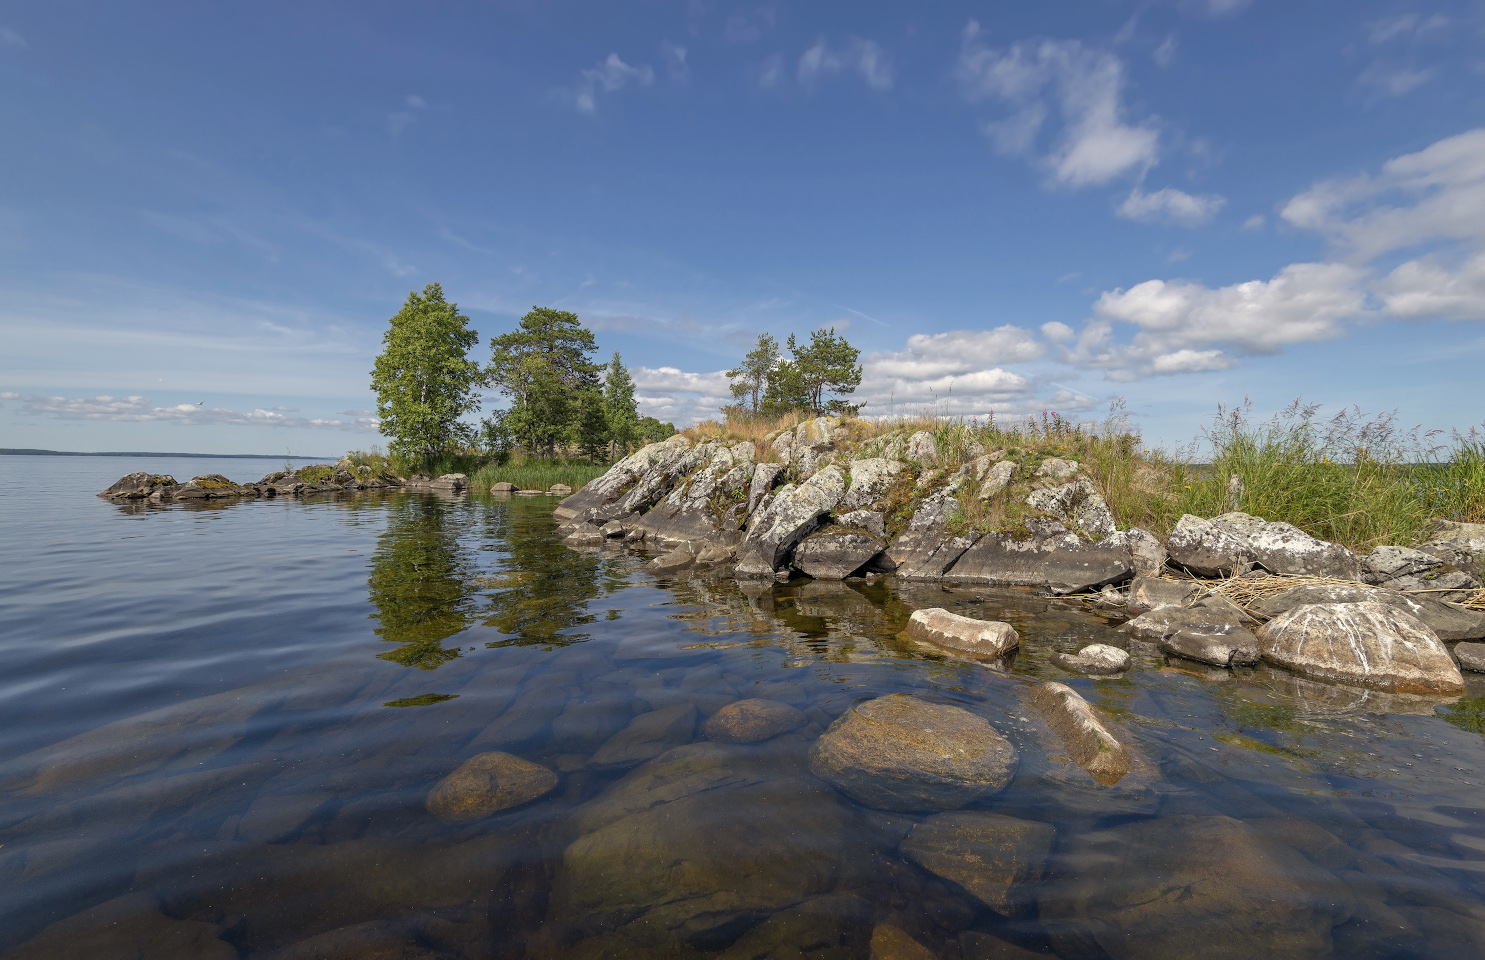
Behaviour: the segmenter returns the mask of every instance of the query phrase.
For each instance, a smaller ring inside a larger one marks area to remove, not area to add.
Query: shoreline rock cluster
[[[1233,511],[1213,518],[1183,516],[1165,542],[1139,528],[1121,529],[1096,485],[1076,461],[1047,458],[1033,468],[1007,458],[1004,451],[972,450],[968,463],[942,470],[932,434],[899,432],[862,440],[850,424],[824,416],[768,437],[763,454],[751,441],[693,443],[681,434],[641,449],[560,503],[554,512],[568,546],[585,549],[623,541],[663,552],[647,568],[659,576],[694,570],[745,578],[838,580],[876,574],[953,584],[1034,588],[1060,595],[1100,592],[1098,606],[1108,616],[1129,618],[1125,633],[1170,655],[1223,668],[1252,666],[1263,660],[1312,678],[1411,694],[1450,695],[1463,691],[1463,678],[1447,643],[1485,639],[1485,613],[1451,604],[1477,594],[1485,574],[1485,525],[1437,521],[1431,536],[1415,546],[1382,545],[1363,556],[1287,524]],[[957,644],[940,627],[955,617],[942,611],[920,611],[906,635],[957,655],[994,659],[1015,645],[1014,637],[981,631]],[[991,497],[1030,479],[1016,522],[1003,529],[968,529],[960,522],[961,496]],[[1289,579],[1304,584],[1265,598],[1250,611],[1214,589],[1213,579]],[[1058,663],[1071,672],[1094,675],[1120,672],[1122,651],[1089,649]],[[1467,670],[1485,662],[1467,649],[1458,655]]]
[[[404,489],[445,494],[460,494],[471,490],[468,475],[460,473],[431,476],[422,472],[405,479],[389,471],[378,473],[368,466],[357,467],[345,458],[333,466],[310,465],[291,471],[276,471],[253,483],[237,484],[221,474],[200,475],[180,484],[173,476],[139,472],[127,474],[97,496],[111,501],[161,503],[252,498],[295,497],[372,490]],[[570,486],[558,483],[545,490],[528,490],[503,482],[492,485],[491,493],[498,495],[543,496],[566,496],[573,492]]]

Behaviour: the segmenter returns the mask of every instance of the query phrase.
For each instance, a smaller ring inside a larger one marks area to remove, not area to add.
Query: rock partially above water
[[[1444,645],[1424,623],[1408,614],[1382,603],[1372,602],[1308,604],[1295,608],[1259,628],[1263,658],[1302,674],[1325,679],[1359,683],[1406,693],[1452,694],[1464,691],[1463,679]]]
[[[1252,604],[1254,611],[1265,617],[1275,618],[1299,606],[1316,603],[1351,603],[1373,601],[1385,604],[1417,618],[1433,630],[1439,639],[1447,642],[1485,638],[1485,612],[1463,609],[1444,603],[1425,595],[1412,595],[1358,585],[1325,584],[1295,587]]]
[[[1011,625],[1003,622],[979,620],[955,614],[941,608],[931,608],[913,611],[905,633],[912,640],[957,653],[996,660],[1020,644],[1019,636]]]
[[[1183,607],[1201,592],[1201,586],[1191,581],[1181,581],[1142,576],[1136,578],[1129,589],[1126,607],[1132,613],[1143,613],[1163,607]]]
[[[1121,673],[1129,668],[1131,658],[1127,652],[1117,647],[1105,644],[1094,644],[1083,647],[1076,655],[1057,653],[1052,657],[1054,663],[1066,670],[1089,675],[1109,675]]]
[[[1046,717],[1048,724],[1063,742],[1074,759],[1101,785],[1108,786],[1118,782],[1130,769],[1130,760],[1127,750],[1107,729],[1087,702],[1073,689],[1060,682],[1041,683],[1033,690],[1032,701]]]
[[[953,810],[1003,789],[1013,775],[1017,760],[1016,749],[985,720],[959,707],[935,704],[907,695],[890,695],[858,705],[837,719],[811,750],[810,767],[815,774],[866,805],[889,810]]]
[[[1485,643],[1466,642],[1457,644],[1454,649],[1455,655],[1464,669],[1474,672],[1485,673]]]
[[[1256,557],[1245,540],[1212,521],[1190,515],[1183,515],[1180,519],[1166,544],[1170,559],[1199,577],[1228,577],[1247,568]]]
[[[781,567],[796,544],[818,526],[821,519],[841,501],[846,489],[844,473],[836,466],[828,466],[797,487],[786,485],[762,512],[750,521],[746,537],[738,549],[737,573],[744,576],[770,576]]]
[[[709,740],[726,743],[752,743],[764,741],[800,728],[808,722],[807,716],[797,708],[778,701],[754,698],[737,701],[720,709],[705,723],[704,734]]]
[[[945,577],[949,581],[989,585],[1045,587],[1056,593],[1073,593],[1123,582],[1130,577],[1134,570],[1128,546],[1106,542],[1089,543],[1068,532],[1024,540],[1014,540],[995,532],[982,538],[959,557]]]
[[[1145,640],[1158,644],[1164,653],[1221,667],[1252,666],[1259,661],[1259,642],[1247,627],[1251,620],[1240,611],[1222,606],[1183,608],[1163,605],[1125,624],[1124,631]]]
[[[490,752],[474,756],[437,784],[426,799],[426,808],[441,820],[453,822],[480,819],[506,809],[524,804],[543,796],[556,787],[559,778],[551,770],[505,752]]]
[[[899,848],[904,855],[932,873],[958,884],[995,912],[1008,917],[1024,914],[1027,902],[1017,889],[1040,881],[1056,830],[1051,825],[983,811],[958,811],[931,816],[914,826]]]

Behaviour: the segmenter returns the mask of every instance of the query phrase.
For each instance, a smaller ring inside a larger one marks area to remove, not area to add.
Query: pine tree
[[[638,436],[639,420],[634,392],[634,383],[627,369],[623,364],[619,352],[615,350],[608,368],[604,386],[604,407],[607,421],[610,458],[615,459],[628,453],[630,446]]]
[[[767,391],[770,378],[781,360],[777,342],[769,333],[762,333],[755,348],[747,354],[739,365],[726,373],[731,382],[730,388],[733,399],[749,413],[756,414],[760,411],[761,402]]]
[[[588,359],[597,346],[593,333],[582,326],[575,313],[535,307],[519,321],[519,329],[491,338],[492,360],[486,371],[490,383],[508,395],[512,402],[504,422],[511,435],[532,451],[553,457],[559,445],[580,441],[584,406],[579,400],[587,391],[597,392],[599,366]]]

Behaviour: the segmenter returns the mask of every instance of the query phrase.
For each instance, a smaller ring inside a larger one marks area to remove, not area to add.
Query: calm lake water
[[[1485,683],[1472,676],[1466,698],[1404,701],[1300,681],[1271,669],[1214,671],[1135,646],[1133,670],[1116,679],[1070,678],[1048,660],[1092,642],[1129,643],[1089,607],[1030,594],[875,582],[762,584],[647,576],[640,552],[573,553],[558,542],[549,498],[370,496],[162,507],[116,506],[93,495],[129,470],[258,479],[282,461],[1,457],[0,470],[0,953],[23,957],[864,957],[908,957],[1466,957],[1485,951]],[[1020,750],[1014,780],[976,808],[1054,829],[1043,876],[1026,873],[998,909],[904,854],[903,839],[924,816],[867,810],[808,773],[808,748],[834,719],[855,704],[895,692],[962,707],[986,719]],[[557,771],[559,787],[536,802],[469,823],[444,824],[424,808],[429,791],[471,755],[502,749]],[[1032,682],[1064,680],[1105,713],[1137,755],[1134,771],[1113,788],[1100,787],[1067,757],[1026,697]],[[897,639],[912,610],[931,605],[1014,624],[1024,647],[1005,672],[928,655]],[[755,746],[711,745],[701,729],[709,715],[743,697],[782,701],[805,713],[806,726]],[[641,768],[602,762],[604,744],[642,714],[674,714],[660,757]],[[917,940],[929,953],[892,952],[884,923]]]

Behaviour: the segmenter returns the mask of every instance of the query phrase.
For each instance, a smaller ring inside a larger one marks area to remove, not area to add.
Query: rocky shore
[[[770,436],[762,443],[692,442],[681,434],[641,449],[560,503],[555,512],[567,545],[583,550],[622,540],[659,552],[648,568],[660,576],[703,571],[746,579],[838,579],[891,575],[903,580],[1039,589],[1056,595],[1086,595],[1107,617],[1124,619],[1129,642],[1154,645],[1167,655],[1228,669],[1268,662],[1308,677],[1411,695],[1451,695],[1464,690],[1461,670],[1485,665],[1471,641],[1485,639],[1485,525],[1438,521],[1423,543],[1379,546],[1363,556],[1285,523],[1233,512],[1209,518],[1184,515],[1166,540],[1139,528],[1121,529],[1095,483],[1076,461],[1047,458],[1033,465],[977,448],[967,462],[942,467],[932,434],[899,432],[863,439],[851,423],[824,416]],[[1013,497],[1016,517],[999,530],[965,525],[963,497]],[[1089,649],[1061,664],[1072,673],[1117,673],[1120,649]],[[983,623],[965,628],[959,652],[972,657],[981,647],[1002,653],[1009,640]],[[918,640],[952,650],[943,622],[920,627]]]
[[[120,503],[138,502],[161,503],[252,498],[295,497],[363,491],[398,489],[417,490],[448,494],[464,493],[470,489],[469,477],[461,472],[434,477],[419,472],[406,479],[388,471],[378,473],[368,466],[357,467],[346,459],[332,465],[314,465],[271,473],[255,483],[236,483],[221,474],[200,475],[180,484],[171,476],[138,472],[128,474],[97,496]],[[559,484],[545,490],[523,490],[510,483],[496,483],[491,493],[530,496],[571,494],[572,488]]]

